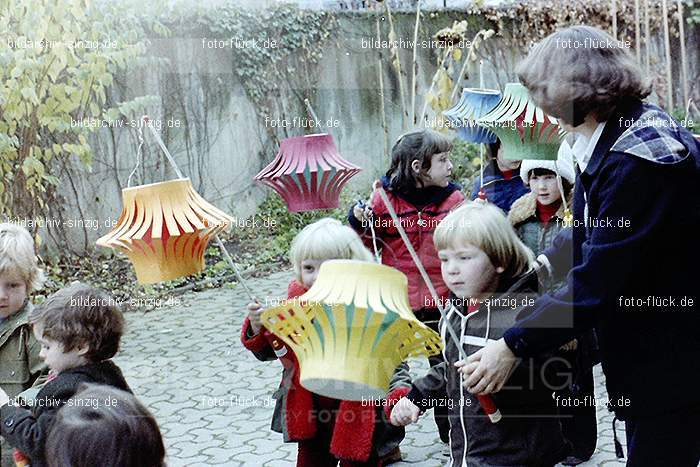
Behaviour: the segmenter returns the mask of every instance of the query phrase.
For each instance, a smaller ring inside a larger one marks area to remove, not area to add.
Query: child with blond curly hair
[[[33,335],[28,320],[28,314],[33,309],[29,297],[31,293],[41,288],[44,278],[43,273],[39,267],[35,253],[34,241],[27,230],[15,224],[3,223],[0,227],[0,387],[9,397],[13,397],[32,386],[46,368],[39,356],[40,347]],[[4,439],[0,439],[1,454],[0,463],[2,467],[13,466],[12,450]]]

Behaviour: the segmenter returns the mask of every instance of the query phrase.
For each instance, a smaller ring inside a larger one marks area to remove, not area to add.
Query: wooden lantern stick
[[[258,301],[248,286],[246,282],[242,276],[239,270],[225,246],[221,239],[217,236],[213,237],[222,252],[227,262],[232,268],[239,282],[243,287],[250,300],[256,302]]]
[[[377,186],[376,189],[387,209],[393,221],[419,272],[423,280],[427,286],[434,301],[444,321],[447,330],[451,338],[455,342],[460,354],[460,359],[465,360],[467,357],[460,343],[460,340],[447,318],[446,313],[439,297],[426,271],[405,232],[384,190],[381,186]]]
[[[441,316],[446,329],[457,348],[461,359],[466,362],[467,356],[462,346],[462,342],[449,322],[445,311],[433,285],[419,258],[400,223],[397,215],[383,188],[379,184],[375,187],[386,207],[400,235],[423,279],[427,286]],[[501,419],[501,413],[490,395],[475,395],[482,408],[492,423],[498,423]]]
[[[556,159],[555,161],[553,161],[556,174],[556,179],[562,202],[564,208],[564,212],[568,211],[568,206],[562,180],[561,173],[558,168]]]
[[[483,89],[485,88],[484,82],[483,71],[483,66],[484,62],[483,59],[480,59],[479,68],[479,76],[480,88]]]
[[[689,102],[688,72],[687,74],[687,61],[685,37],[683,6],[682,0],[677,0],[678,16],[679,37],[681,52],[681,73],[682,81],[683,103]]]
[[[313,108],[310,103],[309,99],[305,97],[304,102],[304,103],[310,115],[315,121],[319,121],[317,116]]]
[[[228,252],[218,235],[214,235],[214,239],[222,252],[227,262],[234,272],[239,282],[243,287],[245,292],[251,301],[258,302],[258,300],[254,295],[241,274],[239,269]],[[152,126],[148,124],[150,120],[148,116],[143,116],[142,119],[143,123],[150,129],[153,136],[165,154],[167,159],[179,178],[185,178],[179,168],[171,154],[158,134]]]
[[[673,87],[671,67],[671,54],[670,43],[669,28],[668,15],[667,0],[662,0],[662,19],[664,35],[665,53],[666,62],[665,64],[666,76],[667,112],[673,112]]]
[[[417,60],[417,47],[420,18],[421,0],[416,1],[416,12],[413,42],[413,52],[411,66],[411,98],[410,121],[411,126],[416,124],[415,118],[416,110],[415,106],[417,86],[416,82]]]
[[[644,8],[644,17],[645,25],[644,29],[645,43],[645,69],[647,76],[650,72],[651,51],[650,26],[649,7],[648,0],[643,0]]]
[[[386,113],[385,98],[383,76],[383,56],[381,49],[377,49],[379,57],[376,63],[377,65],[377,69],[379,88],[380,105],[382,120],[382,124],[384,135],[384,154],[385,158],[389,158],[390,150],[389,132],[388,127]],[[379,19],[379,14],[377,14],[377,18],[375,20],[377,43],[381,43],[381,33]]]
[[[640,31],[640,9],[639,0],[635,0],[634,10],[635,24],[635,41],[636,57],[638,66],[641,66],[641,54]]]
[[[485,157],[484,144],[480,144],[479,150],[480,152],[480,192],[483,187],[484,185],[484,159]]]

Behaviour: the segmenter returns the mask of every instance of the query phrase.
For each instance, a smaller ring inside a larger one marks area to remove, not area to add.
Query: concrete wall
[[[252,183],[253,176],[274,157],[277,149],[271,133],[278,138],[304,134],[302,128],[269,129],[244,90],[234,71],[236,58],[229,51],[205,49],[197,33],[173,31],[172,38],[153,40],[149,51],[150,63],[122,74],[112,96],[115,102],[146,95],[159,96],[148,111],[152,118],[180,120],[181,128],[163,128],[162,137],[185,174],[191,177],[201,195],[234,216],[249,216],[270,191]],[[374,20],[362,13],[341,18],[336,36],[323,46],[323,58],[319,66],[308,65],[298,72],[313,74],[297,81],[317,83],[312,88],[287,90],[284,78],[272,117],[307,117],[299,96],[309,96],[320,120],[336,119],[339,126],[331,130],[342,156],[366,170],[352,180],[350,189],[365,190],[372,180],[387,167],[381,118],[377,68],[378,50],[362,48],[362,38],[374,38]],[[79,171],[72,174],[73,186],[63,184],[67,216],[98,220],[100,228],[88,231],[88,243],[109,230],[104,220],[118,216],[121,208],[121,191],[135,164],[138,133],[134,127],[101,129],[91,141],[94,151],[93,171],[89,173]],[[400,102],[395,72],[389,65],[388,50],[383,50],[382,74],[385,88],[385,103],[391,143],[403,132]],[[132,184],[149,183],[174,177],[150,133],[146,130],[143,160]],[[502,56],[495,64],[487,59],[484,68],[486,86],[493,87],[514,80],[512,65],[520,58],[517,51],[503,48],[498,39],[492,39],[487,50],[501,49]],[[436,68],[436,49],[418,48],[416,113],[420,114],[425,94]],[[457,11],[427,18],[421,39],[429,39],[428,35],[465,16]],[[400,38],[413,39],[413,16],[399,14],[396,18]],[[699,76],[697,29],[689,38],[691,76]],[[67,236],[72,248],[80,251],[86,245],[82,233],[69,232]],[[412,50],[402,50],[402,64],[407,72]],[[477,74],[472,72],[465,86],[478,86]]]

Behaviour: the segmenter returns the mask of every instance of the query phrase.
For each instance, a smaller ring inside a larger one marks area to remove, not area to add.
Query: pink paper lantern
[[[316,134],[285,139],[281,143],[280,149],[274,160],[256,175],[253,179],[271,187],[281,195],[291,212],[296,212],[320,209],[330,209],[339,207],[339,198],[341,190],[350,178],[359,173],[361,169],[342,158],[329,134]]]

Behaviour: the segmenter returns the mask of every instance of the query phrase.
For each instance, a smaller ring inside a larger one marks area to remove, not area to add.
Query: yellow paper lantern
[[[194,189],[191,182],[188,178],[122,189],[123,209],[116,226],[111,232],[97,240],[97,245],[116,249],[125,253],[134,266],[138,282],[144,284],[149,284],[169,280],[199,272],[204,269],[204,253],[210,239],[232,223],[232,218],[203,199]]]
[[[390,379],[396,367],[408,357],[437,355],[441,350],[441,340],[439,335],[416,318],[411,310],[408,297],[406,275],[393,268],[375,263],[347,260],[329,260],[321,265],[317,279],[309,291],[297,299],[267,310],[262,315],[263,324],[293,349],[300,365],[300,384],[308,390],[327,397],[345,400],[363,400],[381,398],[388,392]]]

